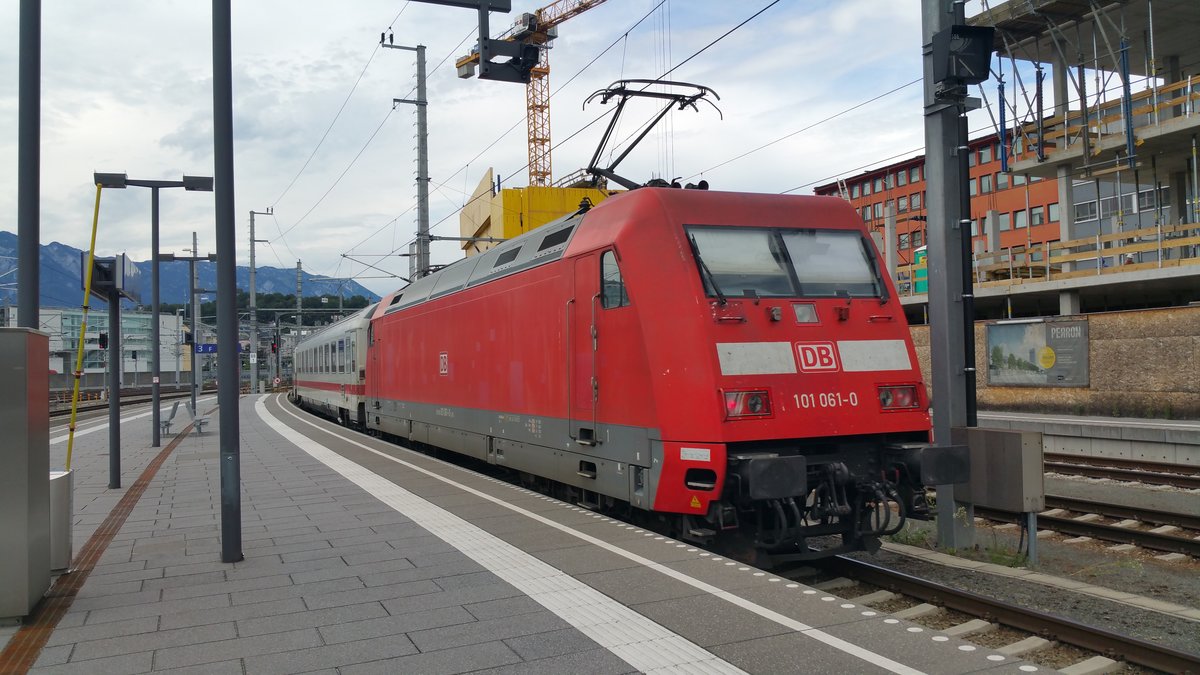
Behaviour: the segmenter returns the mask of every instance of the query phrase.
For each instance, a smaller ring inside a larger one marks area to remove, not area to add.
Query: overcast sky
[[[416,58],[411,52],[378,49],[379,33],[392,26],[396,43],[428,47],[432,233],[458,235],[458,209],[489,166],[514,187],[527,184],[524,85],[456,78],[453,61],[475,44],[476,14],[467,10],[395,0],[359,0],[353,3],[257,0],[234,3],[233,34],[236,208],[240,265],[248,262],[248,211],[273,207],[276,215],[257,218],[258,265],[293,268],[298,258],[313,274],[351,276],[381,294],[402,285],[343,257],[405,251],[415,232],[415,115],[410,105],[392,110],[392,99],[412,97]],[[920,153],[923,137],[919,84],[906,85],[921,77],[919,2],[886,0],[783,0],[673,72],[670,78],[705,85],[718,92],[723,119],[710,108],[673,114],[668,132],[653,135],[621,166],[630,177],[703,177],[719,190],[811,193],[812,186],[886,158]],[[94,196],[91,172],[125,172],[132,178],[176,179],[184,174],[213,174],[210,3],[180,0],[81,2],[43,0],[41,239],[87,248]],[[611,0],[562,25],[551,56],[552,138],[561,143],[609,108],[581,105],[589,94],[620,78],[656,78],[769,4],[769,0]],[[18,1],[0,3],[0,227],[16,232],[17,148]],[[149,259],[149,190],[104,191],[97,247],[102,256],[125,250],[137,259]],[[215,250],[213,195],[167,190],[161,194],[161,249],[181,253],[197,230],[202,254]],[[597,123],[553,151],[555,178],[586,165],[603,130]],[[513,0],[514,15],[493,14],[493,34],[546,1]],[[445,263],[462,256],[455,243],[435,242],[432,261]],[[617,138],[628,136],[651,110],[631,108]],[[407,275],[408,259],[370,257],[384,270]],[[840,112],[898,87],[899,91],[845,114]],[[742,159],[731,158],[800,131]],[[344,102],[340,117],[316,149]]]

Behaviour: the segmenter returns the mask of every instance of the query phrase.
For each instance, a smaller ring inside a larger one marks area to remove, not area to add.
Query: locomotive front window
[[[859,232],[840,230],[785,230],[782,234],[800,286],[801,296],[830,296],[846,292],[852,297],[877,297],[881,294],[871,258]]]
[[[711,297],[828,297],[842,295],[853,297],[883,297],[882,281],[861,233],[848,230],[688,226],[686,233],[694,252],[706,294]]]
[[[730,227],[688,227],[687,234],[693,243],[697,257],[702,260],[707,273],[701,275],[708,295],[742,296],[785,297],[797,295],[784,251],[774,230]]]

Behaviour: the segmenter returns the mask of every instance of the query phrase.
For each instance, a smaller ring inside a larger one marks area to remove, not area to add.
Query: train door
[[[568,376],[568,395],[571,438],[582,444],[593,446],[598,438],[595,406],[599,384],[596,371],[596,361],[597,337],[595,324],[600,293],[599,255],[588,255],[575,261],[573,295],[567,306],[567,317],[569,337]]]

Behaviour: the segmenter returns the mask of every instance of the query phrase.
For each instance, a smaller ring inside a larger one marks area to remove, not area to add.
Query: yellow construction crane
[[[549,73],[548,52],[550,44],[557,36],[557,26],[565,21],[605,2],[607,0],[558,0],[532,13],[525,13],[518,17],[512,28],[495,39],[536,46],[539,52],[537,65],[530,69],[526,81],[528,153],[529,161],[529,185],[550,185],[552,176],[550,151],[551,141],[549,110]],[[460,79],[472,77],[480,58],[478,48],[456,62]]]

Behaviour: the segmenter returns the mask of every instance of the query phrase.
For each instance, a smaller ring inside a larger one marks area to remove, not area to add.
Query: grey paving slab
[[[149,591],[126,592],[92,597],[84,597],[76,599],[72,605],[77,611],[90,610],[97,610],[134,605],[141,605],[149,603],[155,603],[161,599],[161,591],[156,589]]]
[[[736,568],[747,566],[720,556],[705,556],[664,563],[666,567],[680,572],[695,579],[708,583],[724,590],[734,591],[739,589],[758,586],[762,583],[762,578],[744,573],[735,573]],[[774,583],[784,585],[795,582],[782,581]]]
[[[407,635],[422,652],[445,649],[495,640],[499,640],[526,635],[556,631],[570,627],[565,621],[551,612],[544,610],[539,612],[522,615],[520,621],[512,621],[508,617],[412,632]]]
[[[189,585],[180,585],[167,587],[162,590],[162,599],[166,601],[221,594],[227,593],[237,595],[247,591],[260,590],[295,584],[293,579],[295,575],[281,574],[231,581],[227,580]]]
[[[61,622],[47,640],[47,645],[64,645],[81,642],[126,636],[155,631],[159,625],[159,617],[151,616],[116,622],[110,622],[84,626],[64,627]]]
[[[71,662],[116,656],[141,651],[150,651],[185,645],[196,645],[231,639],[238,635],[232,622],[228,622],[174,630],[162,630],[129,636],[117,637],[76,643],[75,648],[71,656]]]
[[[89,598],[110,596],[121,594],[131,594],[145,590],[142,581],[127,581],[129,582],[106,583],[98,583],[88,584],[86,588],[81,589],[76,595],[76,600]]]
[[[170,629],[270,616],[279,616],[297,612],[302,612],[307,609],[304,599],[298,597],[273,601],[179,612],[158,616],[160,629]]]
[[[871,624],[883,617],[878,611],[866,606],[861,606],[832,594],[801,586],[795,588],[777,587],[781,584],[760,584],[753,587],[738,589],[737,594],[763,607],[783,614],[810,626],[824,628],[844,624],[860,623]]]
[[[525,661],[533,661],[582,652],[592,652],[600,647],[595,641],[574,629],[565,629],[505,639],[504,642]],[[617,658],[627,671],[630,666]]]
[[[477,619],[460,606],[448,606],[441,608],[410,612],[378,618],[354,621],[320,627],[319,631],[327,644],[337,644],[378,637],[399,636],[412,632],[472,623]]]
[[[621,603],[632,607],[642,603],[673,599],[698,595],[701,591],[689,585],[671,579],[651,569],[642,567],[621,570],[583,574],[577,575],[577,579]]]
[[[296,584],[240,593],[232,596],[232,604],[249,604],[298,597],[304,597],[334,592],[345,591],[364,587],[363,581],[356,577],[348,577],[325,581],[302,584]]]
[[[708,651],[750,673],[769,673],[773,675],[828,673],[882,674],[891,672],[864,660],[851,660],[848,667],[847,656],[842,652],[798,632],[711,647]]]
[[[309,609],[308,611],[243,619],[236,622],[237,634],[242,637],[283,632],[305,628],[314,628],[346,622],[358,621],[386,616],[387,612],[380,602],[366,602],[321,609]]]
[[[42,667],[64,664],[68,661],[74,645],[69,644],[57,646],[49,646],[43,649],[35,662],[33,667],[35,670]]]
[[[606,649],[597,648],[589,650],[575,652],[533,661],[526,661],[496,668],[490,668],[474,671],[478,674],[499,675],[561,675],[567,673],[574,675],[613,675],[639,672]],[[511,641],[505,641],[511,646]]]
[[[467,604],[463,607],[479,620],[486,620],[504,617],[513,617],[545,610],[543,606],[528,596],[521,595],[515,597],[484,601],[485,602]]]
[[[40,675],[78,675],[115,674],[126,673],[130,674],[150,672],[152,668],[152,652],[142,652],[111,657],[77,662],[69,662],[61,664],[35,668],[29,672]]]
[[[314,610],[366,602],[382,602],[417,595],[442,592],[442,588],[430,579],[425,579],[408,582],[366,587],[316,595],[305,596],[304,600],[308,608]]]
[[[506,583],[489,586],[477,586],[397,598],[383,603],[390,613],[394,615],[439,608],[459,606],[503,598],[523,596],[521,592]]]
[[[417,650],[402,634],[383,638],[367,639],[341,644],[316,647],[281,653],[250,657],[245,659],[245,675],[289,675],[293,673],[306,673],[326,668],[335,668],[373,661],[391,662],[399,657],[415,654]],[[405,671],[392,670],[393,673]]]
[[[375,562],[358,565],[347,565],[338,557],[335,564],[333,557],[329,559],[330,563],[323,568],[291,575],[292,579],[297,584],[331,580],[348,577],[365,577],[374,575],[411,569],[413,565],[406,559],[402,558]]]
[[[369,586],[384,585],[436,578],[448,578],[458,575],[478,574],[484,571],[483,567],[474,561],[462,556],[462,558],[454,562],[446,563],[438,567],[416,567],[381,573],[367,575],[361,578],[365,585]]]
[[[242,659],[235,659],[181,668],[174,668],[170,671],[172,675],[243,675],[244,671]]]
[[[789,633],[794,631],[775,622],[739,608],[724,600],[707,594],[637,605],[637,612],[701,647],[706,647]],[[720,617],[720,621],[714,621],[712,617]]]
[[[159,670],[169,670],[181,667],[268,654],[274,654],[320,646],[322,641],[314,628],[294,631],[243,638],[163,649],[155,652],[155,668]]]
[[[592,572],[609,571],[636,567],[638,563],[627,558],[605,550],[596,548],[587,544],[529,552],[535,557],[568,574],[574,575]]]
[[[425,653],[388,660],[349,666],[339,669],[342,675],[365,675],[379,673],[387,674],[402,673],[420,673],[424,675],[446,675],[457,673],[470,672],[520,661],[520,657],[502,642],[496,641]]]

